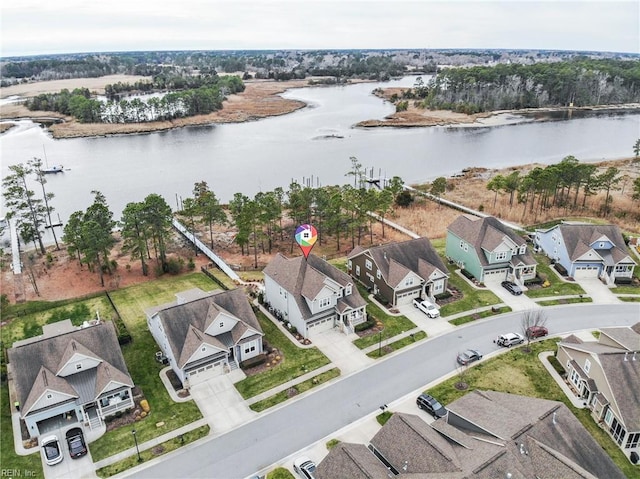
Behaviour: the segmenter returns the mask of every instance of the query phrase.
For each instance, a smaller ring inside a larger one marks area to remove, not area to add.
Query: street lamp
[[[132,430],[132,434],[134,439],[136,449],[138,458],[138,462],[142,462],[142,458],[141,458],[136,435],[136,429]]]

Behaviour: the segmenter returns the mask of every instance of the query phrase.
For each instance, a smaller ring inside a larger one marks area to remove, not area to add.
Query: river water
[[[92,202],[92,189],[104,193],[116,219],[129,201],[142,201],[149,193],[159,193],[175,209],[180,198],[190,196],[195,182],[206,181],[222,201],[228,201],[238,191],[250,196],[280,186],[286,189],[293,179],[319,185],[342,184],[351,180],[344,176],[351,168],[350,157],[355,156],[362,165],[386,177],[400,176],[408,183],[429,181],[439,176],[448,176],[470,166],[501,167],[537,162],[550,165],[571,154],[583,162],[632,156],[632,146],[640,135],[640,114],[605,116],[539,123],[530,122],[478,128],[460,127],[398,128],[359,129],[351,126],[361,120],[382,118],[393,111],[393,107],[370,93],[377,86],[412,86],[415,78],[408,77],[397,81],[340,86],[303,88],[287,91],[283,96],[302,100],[310,106],[290,114],[253,122],[184,128],[171,131],[140,135],[54,140],[37,124],[24,120],[0,137],[3,178],[7,174],[9,165],[25,162],[35,156],[45,159],[49,165],[62,164],[66,170],[64,174],[48,175],[47,190],[55,194],[52,205],[64,222],[73,211],[86,209]]]

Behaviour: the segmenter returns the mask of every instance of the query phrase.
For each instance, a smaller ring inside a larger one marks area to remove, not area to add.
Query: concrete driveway
[[[538,304],[524,294],[518,295],[517,296],[513,295],[502,286],[500,281],[488,281],[484,284],[490,291],[500,298],[502,302],[511,308],[513,312],[530,310],[540,308]]]
[[[88,451],[86,455],[76,459],[72,459],[69,455],[68,448],[65,438],[65,432],[71,427],[65,427],[51,431],[40,437],[40,439],[49,435],[53,434],[57,436],[61,446],[64,458],[62,462],[53,466],[49,466],[45,464],[41,451],[40,455],[42,462],[44,475],[45,479],[92,479],[97,477],[90,451]],[[78,426],[77,422],[74,427]]]
[[[247,405],[232,383],[233,372],[229,374],[225,374],[211,379],[191,387],[190,393],[203,415],[209,424],[213,435],[218,435],[233,429],[253,419],[257,415]]]
[[[361,350],[354,345],[353,341],[359,337],[355,334],[346,335],[337,328],[333,329],[311,335],[310,338],[313,344],[321,350],[330,360],[334,365],[340,369],[343,376],[360,370],[372,364],[374,360],[370,358]]]
[[[435,318],[431,318],[411,304],[397,306],[398,311],[409,319],[418,327],[425,332],[431,337],[448,332],[456,328],[446,320],[441,317]]]
[[[608,304],[620,303],[622,301],[614,295],[610,288],[605,285],[598,278],[591,278],[587,279],[582,279],[576,280],[576,283],[580,285],[585,291],[588,296],[591,297],[593,303]]]

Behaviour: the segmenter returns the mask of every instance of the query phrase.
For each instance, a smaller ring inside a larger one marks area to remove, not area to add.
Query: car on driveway
[[[548,330],[546,327],[542,326],[532,326],[526,329],[526,336],[530,339],[532,339],[547,336],[548,334]]]
[[[433,417],[437,419],[443,417],[447,414],[446,408],[439,403],[436,399],[431,396],[427,394],[421,394],[416,401],[418,407],[430,413]]]
[[[74,459],[81,457],[87,454],[87,450],[82,430],[76,427],[68,430],[65,435],[70,457]]]
[[[293,469],[298,475],[304,479],[314,479],[314,473],[316,468],[316,464],[309,458],[305,456],[301,456],[294,460],[293,465]]]
[[[523,292],[522,288],[518,285],[510,281],[504,281],[501,283],[502,287],[503,287],[513,295],[521,295]]]
[[[476,350],[469,349],[457,355],[457,362],[461,365],[466,365],[472,362],[480,360],[482,358],[482,354]]]
[[[41,446],[41,451],[46,464],[52,466],[62,462],[63,458],[62,449],[59,441],[56,435],[51,435],[53,436],[48,436],[42,439]]]
[[[507,333],[498,336],[494,341],[497,345],[506,347],[510,347],[516,344],[523,344],[525,337],[518,333]]]
[[[413,299],[413,306],[419,309],[426,314],[431,318],[435,318],[439,317],[440,313],[436,305],[427,300]]]

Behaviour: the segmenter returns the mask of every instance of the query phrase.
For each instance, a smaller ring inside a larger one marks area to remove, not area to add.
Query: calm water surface
[[[24,162],[35,156],[43,158],[45,154],[49,165],[62,164],[67,170],[64,174],[48,175],[47,189],[56,195],[53,205],[64,222],[73,211],[86,209],[92,202],[91,190],[98,190],[104,193],[116,218],[128,202],[142,200],[150,193],[160,193],[174,209],[179,197],[190,196],[195,182],[206,181],[222,201],[228,201],[237,191],[252,196],[260,190],[267,191],[279,186],[287,188],[293,178],[300,182],[313,177],[314,185],[343,184],[351,165],[350,157],[355,156],[363,165],[389,177],[397,175],[409,183],[432,180],[436,177],[454,174],[469,166],[501,167],[536,162],[547,164],[558,162],[567,155],[575,155],[581,162],[632,156],[632,145],[640,135],[640,114],[575,119],[568,121],[473,128],[438,127],[407,129],[388,128],[356,129],[351,126],[364,119],[380,119],[392,112],[394,107],[371,95],[371,91],[378,86],[412,86],[414,78],[408,78],[383,84],[372,83],[344,86],[303,88],[288,91],[283,96],[305,101],[310,106],[291,114],[248,123],[195,127],[144,135],[52,140],[39,125],[24,120],[0,138],[3,177],[8,173],[8,165]]]

